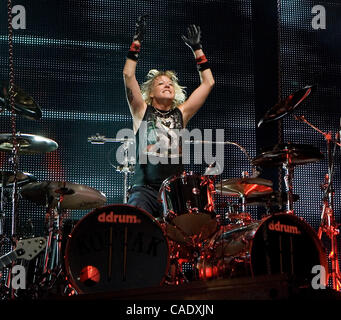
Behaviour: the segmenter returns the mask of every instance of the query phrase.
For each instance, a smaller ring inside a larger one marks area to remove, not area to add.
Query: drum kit
[[[61,246],[62,240],[62,224],[65,214],[65,210],[86,210],[103,206],[107,200],[103,193],[88,186],[64,181],[46,181],[38,182],[35,176],[29,173],[17,171],[18,156],[23,155],[32,155],[54,151],[59,147],[56,142],[46,137],[30,134],[25,134],[18,132],[0,134],[0,151],[12,155],[9,161],[13,164],[14,170],[0,171],[0,186],[1,190],[0,209],[0,248],[2,252],[10,243],[11,251],[0,257],[0,266],[8,268],[7,275],[0,273],[3,279],[0,288],[0,299],[14,298],[20,295],[11,288],[11,269],[19,260],[23,266],[35,258],[34,277],[24,286],[29,286],[31,290],[24,290],[26,295],[36,296],[40,294],[39,290],[50,290],[64,275],[64,259]],[[37,237],[22,239],[18,230],[18,198],[14,194],[19,193],[21,199],[29,200],[39,206],[45,206],[46,210],[45,221],[47,233],[44,237]],[[17,86],[13,86],[13,104],[9,96],[9,84],[3,82],[0,93],[0,103],[1,111],[8,110],[33,121],[40,119],[42,114],[41,109],[30,96]],[[5,207],[10,198],[12,202],[11,231],[7,234]],[[15,120],[12,113],[12,128],[15,128]]]
[[[123,191],[124,198],[122,204],[105,205],[107,199],[103,193],[88,186],[62,181],[38,181],[30,173],[6,171],[1,172],[1,237],[5,237],[3,225],[4,190],[19,187],[21,197],[46,208],[46,237],[27,239],[15,239],[16,234],[11,234],[12,251],[0,258],[0,265],[13,265],[15,259],[35,260],[32,282],[32,296],[40,296],[44,291],[65,295],[82,294],[167,285],[178,285],[193,280],[202,280],[272,274],[286,274],[301,286],[310,286],[312,277],[312,266],[319,265],[328,270],[328,262],[332,262],[332,268],[321,281],[327,283],[331,278],[333,288],[338,290],[341,282],[339,271],[336,235],[340,232],[333,213],[333,156],[330,145],[341,145],[327,133],[329,169],[325,184],[324,204],[319,231],[315,232],[304,220],[296,215],[293,204],[300,199],[293,191],[295,166],[321,161],[323,154],[312,145],[281,143],[264,150],[252,160],[246,153],[254,168],[283,168],[285,192],[275,191],[272,181],[260,177],[256,174],[249,176],[246,171],[238,178],[222,179],[209,168],[204,175],[186,171],[170,177],[163,181],[159,191],[159,198],[163,208],[163,216],[155,219],[146,211],[127,204],[128,175],[134,173],[134,164],[124,151],[124,163],[115,169],[124,174]],[[19,154],[30,154],[55,151],[59,146],[53,141],[43,137],[26,134],[17,134],[15,144],[11,134],[0,134],[0,152],[11,152],[16,148]],[[277,120],[292,112],[310,93],[313,87],[307,86],[286,98],[267,112],[258,125]],[[94,209],[80,219],[68,234],[64,234],[62,229],[64,210]],[[106,138],[98,134],[87,141],[97,144],[109,142],[122,143],[126,152],[131,140]],[[254,220],[246,208],[261,205],[269,209],[261,219]],[[331,250],[335,253],[327,258],[321,239],[324,232],[331,241]],[[19,100],[31,101],[29,117],[36,117],[31,113],[33,101],[22,90],[18,91]],[[225,217],[230,223],[225,223],[217,213],[218,206],[230,208]],[[223,199],[235,199],[236,204],[232,207],[227,200],[218,205],[216,195]],[[183,271],[185,264],[191,266],[191,277]],[[16,108],[18,113],[27,111],[20,102],[22,109]],[[304,117],[294,117],[309,124]]]

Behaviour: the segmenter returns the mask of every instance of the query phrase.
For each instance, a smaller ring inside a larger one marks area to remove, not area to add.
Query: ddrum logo
[[[112,211],[109,213],[104,212],[99,215],[98,216],[98,221],[104,223],[104,222],[117,223],[125,223],[134,224],[141,223],[141,220],[137,218],[137,216],[136,215],[122,214],[114,214],[114,212]]]
[[[284,224],[281,224],[280,221],[276,222],[276,224],[273,220],[270,224],[269,222],[268,228],[273,231],[284,232],[284,233],[297,234],[301,234],[301,231],[298,230],[297,226],[288,225]]]

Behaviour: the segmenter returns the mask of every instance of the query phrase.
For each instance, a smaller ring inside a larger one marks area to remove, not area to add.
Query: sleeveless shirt
[[[148,185],[157,190],[158,190],[165,179],[171,176],[182,172],[184,169],[182,162],[182,156],[181,139],[178,134],[183,128],[183,120],[182,113],[177,107],[170,111],[165,111],[156,109],[152,106],[148,105],[140,126],[135,135],[136,147],[136,159],[135,172],[133,178],[133,186],[137,186]]]

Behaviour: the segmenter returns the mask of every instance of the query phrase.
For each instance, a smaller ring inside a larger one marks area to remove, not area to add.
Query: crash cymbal
[[[16,138],[17,144],[19,145],[18,152],[20,154],[30,154],[50,152],[54,151],[58,148],[58,144],[54,141],[45,137],[36,135],[29,134],[25,134],[17,133]],[[12,134],[0,134],[0,151],[8,152],[12,152],[13,148],[13,139]]]
[[[78,184],[60,181],[44,181],[42,182],[35,182],[25,185],[21,190],[21,194],[23,198],[31,201],[39,205],[44,205],[49,204],[50,207],[56,208],[58,203],[58,199],[60,195],[63,195],[63,200],[61,203],[61,209],[69,209],[80,210],[96,208],[104,205],[107,200],[106,196],[101,192],[85,185]]]
[[[278,192],[274,192],[266,195],[256,196],[251,195],[250,197],[246,197],[245,204],[245,205],[252,206],[266,206],[264,207],[271,206],[278,206],[285,205],[287,202],[287,193],[283,192],[282,193]],[[299,200],[299,195],[295,194],[293,196],[293,201],[295,202]]]
[[[14,185],[15,175],[13,171],[0,171],[0,187],[9,187],[13,185]],[[37,180],[33,175],[25,172],[17,172],[16,178],[17,184],[18,186],[22,186],[31,182],[33,182]]]
[[[272,181],[261,178],[251,178],[245,177],[247,178],[240,178],[226,179],[222,180],[216,184],[216,192],[226,196],[239,197],[243,196],[246,197],[250,195],[262,195],[272,193],[273,191],[272,187],[273,185]]]
[[[15,113],[31,120],[37,120],[41,118],[42,112],[40,107],[33,99],[33,98],[26,93],[21,89],[14,84],[14,111]],[[2,82],[0,90],[0,107],[4,108],[10,111],[13,110],[10,103],[9,90],[9,82]]]
[[[294,111],[310,94],[315,87],[312,85],[308,85],[292,94],[287,97],[268,110],[261,120],[259,121],[258,126],[259,127],[264,123],[272,122],[281,118]]]
[[[310,163],[319,161],[324,157],[322,153],[315,147],[311,145],[290,143],[285,143],[283,144],[279,144],[272,147],[267,148],[263,149],[263,152],[252,160],[252,164],[255,166],[261,166],[270,167],[281,166],[286,163],[289,158],[292,165],[297,165]]]

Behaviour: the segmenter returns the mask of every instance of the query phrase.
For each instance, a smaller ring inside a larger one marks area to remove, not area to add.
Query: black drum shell
[[[216,214],[212,194],[214,187],[213,182],[208,176],[204,176],[189,172],[184,172],[180,174],[172,176],[164,181],[160,189],[160,197],[162,201],[165,220],[168,223],[166,228],[168,237],[173,240],[185,244],[189,241],[189,237],[198,236],[198,239],[202,240],[206,239],[216,231],[217,227]]]
[[[242,226],[225,226],[225,230],[219,232],[211,243],[211,247],[208,249],[211,257],[211,261],[206,261],[212,266],[218,266],[217,269],[224,273],[227,269],[231,277],[231,269],[237,270],[235,261],[239,261],[243,266],[238,269],[243,271],[240,275],[249,275],[254,276],[270,274],[284,274],[288,275],[300,283],[310,285],[312,277],[316,276],[312,272],[313,266],[320,265],[324,267],[327,273],[328,268],[325,250],[315,231],[301,218],[294,215],[282,213],[277,213],[266,217],[259,221],[255,221]],[[321,280],[326,283],[327,279],[327,274],[326,278]],[[200,266],[204,265],[201,261]],[[219,275],[224,276],[228,273]]]
[[[169,266],[169,246],[163,230],[159,223],[148,213],[134,206],[117,204],[96,209],[83,217],[77,224],[70,235],[66,245],[65,256],[65,267],[69,280],[78,293],[86,293],[105,292],[126,289],[160,286],[164,282]],[[89,266],[99,272],[99,279],[85,281],[81,281],[80,276],[82,270]]]

